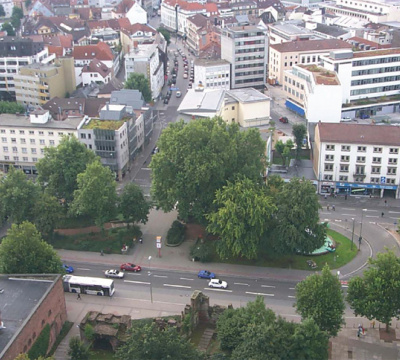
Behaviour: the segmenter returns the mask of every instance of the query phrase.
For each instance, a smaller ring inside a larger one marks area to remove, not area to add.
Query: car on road
[[[164,99],[164,104],[168,104],[169,103],[169,99],[170,98],[166,97]]]
[[[74,268],[73,267],[66,264],[63,264],[62,266],[66,273],[69,274],[73,273],[74,272]]]
[[[120,271],[116,269],[105,270],[105,276],[108,278],[123,278],[124,276],[124,272]]]
[[[287,117],[281,117],[280,116],[279,121],[283,123],[288,123],[289,122]]]
[[[189,82],[188,87],[188,89],[192,89],[192,84],[193,83]]]
[[[182,94],[181,91],[177,91],[176,93],[176,97],[179,98],[180,98]]]
[[[219,279],[211,279],[208,285],[211,288],[219,288],[226,289],[228,286],[227,282]]]
[[[352,120],[352,118],[350,117],[342,117],[340,121],[343,122],[351,122]]]
[[[209,279],[213,279],[215,278],[215,274],[212,272],[205,270],[200,270],[198,274],[198,278]]]
[[[139,272],[141,271],[141,267],[132,263],[125,263],[120,266],[120,270],[124,271],[128,271]]]
[[[186,73],[184,73],[183,76],[184,79],[187,79],[188,78],[188,74]]]

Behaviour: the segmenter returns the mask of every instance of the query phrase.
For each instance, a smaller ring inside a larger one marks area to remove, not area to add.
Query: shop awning
[[[300,106],[289,100],[286,100],[285,106],[291,110],[295,111],[297,113],[301,116],[304,116],[305,114],[305,113],[304,109],[300,107]]]

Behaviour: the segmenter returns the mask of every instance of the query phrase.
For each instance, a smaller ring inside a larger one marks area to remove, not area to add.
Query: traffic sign
[[[159,243],[161,243],[161,236],[157,236],[156,238],[156,242]]]
[[[381,176],[380,183],[381,181],[381,185],[382,184],[386,183],[386,177],[385,176]]]
[[[160,249],[162,246],[162,244],[160,243],[158,243],[156,244],[158,249]]]

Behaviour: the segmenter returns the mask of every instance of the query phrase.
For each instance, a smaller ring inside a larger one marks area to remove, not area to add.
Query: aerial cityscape
[[[0,0],[0,360],[292,360],[400,359],[400,153],[400,0]]]

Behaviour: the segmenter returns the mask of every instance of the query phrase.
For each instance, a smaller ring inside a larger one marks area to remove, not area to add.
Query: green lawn
[[[110,351],[102,350],[93,350],[95,351],[91,351],[90,355],[89,360],[115,360],[114,353]]]
[[[327,233],[336,243],[336,251],[332,253],[328,253],[324,255],[315,256],[293,255],[285,255],[285,256],[274,254],[270,251],[266,250],[264,254],[259,257],[261,258],[254,260],[250,260],[241,258],[233,259],[221,259],[215,254],[213,261],[218,262],[247,265],[269,267],[298,269],[303,270],[312,270],[307,264],[307,260],[312,259],[318,266],[315,270],[321,270],[323,266],[327,263],[331,269],[335,269],[341,267],[351,261],[357,255],[357,247],[354,245],[351,251],[351,240],[335,231],[328,229]]]

